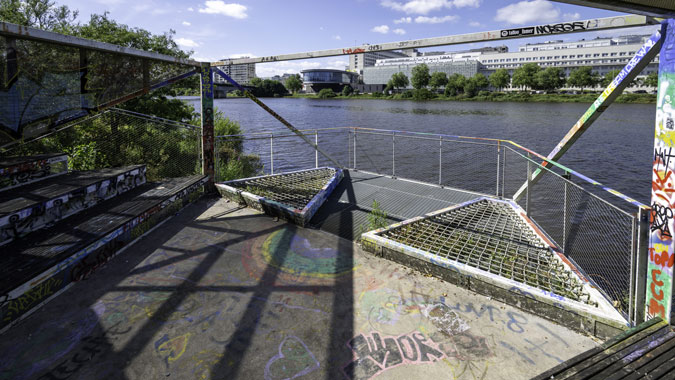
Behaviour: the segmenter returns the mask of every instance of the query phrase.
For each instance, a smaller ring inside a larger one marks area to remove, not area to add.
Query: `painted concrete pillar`
[[[666,320],[670,320],[673,289],[673,260],[675,253],[675,245],[673,241],[675,204],[675,108],[675,49],[675,20],[671,19],[664,22],[662,29],[663,42],[660,53],[655,133],[652,178],[652,187],[650,223],[649,255],[647,268],[646,311],[649,317],[659,316]]]
[[[214,121],[213,100],[214,96],[213,85],[213,78],[210,63],[201,63],[200,79],[201,87],[201,116],[202,138],[202,174],[208,175],[209,181],[206,187],[207,191],[212,191],[214,188],[215,175],[214,168],[215,159],[214,144]]]

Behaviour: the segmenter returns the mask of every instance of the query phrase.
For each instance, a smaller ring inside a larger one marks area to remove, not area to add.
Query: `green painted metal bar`
[[[210,191],[215,189],[215,175],[214,164],[215,160],[214,137],[214,120],[213,101],[214,97],[213,88],[213,75],[209,63],[202,63],[200,72],[201,98],[201,111],[202,141],[202,174],[206,175],[209,177],[206,189]]]
[[[600,95],[552,151],[548,154],[547,158],[554,161],[558,161],[566,152],[612,103],[649,63],[655,58],[659,51],[662,43],[661,31],[656,31],[636,53],[636,54]],[[525,182],[521,187],[514,195],[513,199],[517,201],[523,196],[527,185]],[[537,169],[532,175],[531,181],[531,185],[535,185],[541,175],[541,169]],[[551,167],[549,161],[545,161],[541,164],[545,167]]]
[[[646,312],[649,317],[658,316],[669,321],[671,316],[673,288],[673,259],[675,255],[675,245],[673,239],[673,232],[675,228],[673,221],[675,202],[675,154],[673,150],[675,143],[675,78],[675,19],[669,19],[663,23],[662,29],[664,41],[661,50],[659,68],[653,163],[652,174],[652,186],[649,247],[649,254],[647,269]]]

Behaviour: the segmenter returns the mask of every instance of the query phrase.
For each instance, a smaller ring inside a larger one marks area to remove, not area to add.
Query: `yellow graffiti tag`
[[[160,345],[157,348],[158,353],[163,356],[163,358],[169,362],[177,361],[184,353],[186,349],[189,338],[192,334],[190,332],[185,334],[177,337],[164,342]]]

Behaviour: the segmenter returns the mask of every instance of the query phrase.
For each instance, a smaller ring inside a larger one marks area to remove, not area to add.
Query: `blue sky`
[[[192,50],[194,59],[209,61],[245,55],[263,56],[395,41],[501,29],[520,26],[612,16],[619,13],[541,0],[345,0],[338,1],[312,0],[208,0],[192,1],[118,0],[56,0],[59,5],[63,4],[80,11],[79,21],[86,22],[91,14],[108,11],[113,19],[131,26],[144,28],[154,33],[162,33],[171,29],[176,31],[175,39],[184,50]],[[317,67],[342,68],[348,63],[348,56],[321,59],[258,64],[256,69],[259,76],[263,77]],[[642,28],[558,36],[554,39],[574,40],[602,36],[635,33],[650,33],[654,28]],[[496,44],[496,42],[433,48],[429,50],[459,50]],[[534,42],[538,39],[519,39],[505,43],[512,50],[527,42]]]

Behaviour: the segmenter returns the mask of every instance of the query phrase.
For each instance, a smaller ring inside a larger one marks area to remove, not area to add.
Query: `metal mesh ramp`
[[[232,200],[243,203],[272,215],[282,217],[303,226],[307,224],[317,210],[339,183],[343,176],[342,170],[326,167],[314,169],[229,181],[216,185],[221,195]]]
[[[562,262],[551,252],[543,241],[508,204],[484,199],[474,203],[430,216],[383,232],[380,236],[411,247],[415,248],[510,279],[552,292],[570,299],[587,303],[591,302],[589,294],[583,291],[583,286],[578,277],[566,269]]]

